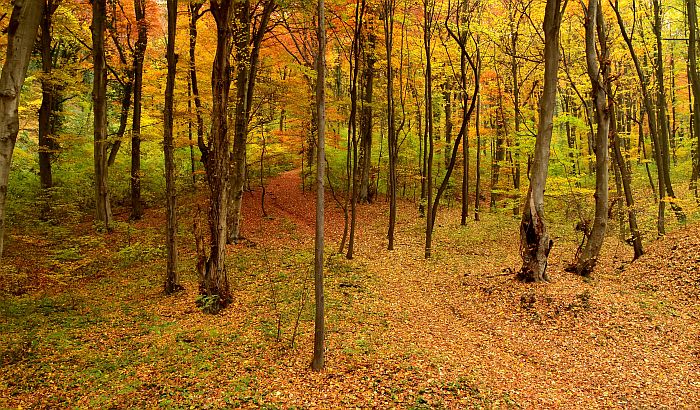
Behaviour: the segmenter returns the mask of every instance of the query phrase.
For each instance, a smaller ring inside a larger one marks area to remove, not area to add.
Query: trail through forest
[[[133,241],[162,243],[161,209],[147,209],[146,219],[128,230],[121,229],[81,243],[81,266],[56,278],[55,255],[65,253],[70,241],[53,239],[52,231],[37,249],[37,263],[46,276],[32,278],[42,285],[19,296],[6,296],[2,303],[2,361],[5,372],[0,378],[1,406],[165,407],[328,408],[587,408],[692,407],[700,402],[700,329],[698,297],[700,293],[700,226],[693,225],[651,245],[648,255],[629,265],[631,250],[610,237],[597,272],[589,281],[564,271],[565,262],[572,257],[575,244],[559,238],[550,261],[551,284],[526,285],[515,281],[509,270],[518,266],[517,222],[485,213],[481,222],[458,227],[458,209],[447,209],[438,219],[434,258],[422,259],[422,224],[413,203],[400,202],[396,252],[386,252],[386,202],[360,206],[356,257],[352,262],[329,251],[326,267],[328,331],[327,369],[321,373],[310,372],[313,310],[310,295],[314,193],[301,191],[299,171],[290,171],[268,181],[266,204],[270,218],[262,218],[259,189],[244,195],[244,235],[250,240],[229,247],[228,267],[235,303],[219,315],[204,314],[193,305],[197,294],[191,238],[185,222],[197,201],[182,201],[183,232],[180,242],[185,292],[171,297],[162,297],[163,256],[142,251]],[[327,208],[328,246],[335,249],[342,233],[343,215],[328,196]],[[22,245],[20,236],[10,242],[10,256]],[[90,227],[77,224],[71,234]]]

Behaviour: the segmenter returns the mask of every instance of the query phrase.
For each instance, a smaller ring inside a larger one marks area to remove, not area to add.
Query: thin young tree
[[[325,349],[325,330],[323,273],[324,263],[324,186],[325,160],[325,123],[326,119],[325,106],[325,62],[326,42],[325,23],[324,0],[318,0],[318,25],[317,29],[318,41],[318,50],[316,60],[317,77],[316,82],[317,131],[318,139],[317,143],[316,204],[315,255],[314,272],[315,306],[314,354],[311,366],[313,370],[318,371],[324,369]]]
[[[523,262],[522,267],[517,275],[520,280],[528,282],[539,282],[548,280],[547,271],[547,261],[553,242],[548,232],[545,219],[544,204],[544,194],[547,178],[551,143],[553,128],[553,119],[556,102],[558,75],[560,59],[560,28],[563,13],[567,4],[568,0],[547,0],[543,24],[544,38],[544,81],[539,107],[539,117],[538,130],[531,169],[531,178],[520,226],[520,251]]]
[[[176,236],[177,230],[175,171],[173,135],[173,116],[174,94],[177,59],[175,52],[175,44],[177,25],[177,0],[167,0],[167,43],[166,52],[168,69],[166,82],[164,116],[164,137],[163,146],[165,162],[166,194],[166,238],[167,260],[167,271],[165,283],[165,294],[171,294],[182,289],[178,279],[177,264],[177,240]],[[146,2],[143,0],[135,0],[135,7],[137,2]],[[137,17],[144,15],[137,13]],[[141,61],[141,69],[144,67]]]
[[[259,55],[264,35],[267,29],[270,17],[276,6],[275,0],[267,0],[263,3],[261,12],[254,24],[255,16],[252,15],[250,0],[235,0],[234,5],[236,17],[233,32],[236,63],[236,75],[235,79],[236,89],[236,99],[234,109],[234,131],[233,148],[231,154],[230,186],[228,212],[228,234],[227,239],[228,243],[235,243],[241,239],[241,212],[245,174],[247,138],[255,84],[257,76]]]
[[[694,169],[692,175],[692,182],[691,187],[697,200],[700,200],[697,181],[700,174],[700,74],[698,74],[697,54],[698,46],[698,28],[697,5],[696,0],[686,0],[686,4],[688,25],[688,70],[693,98],[693,108],[692,112],[693,118],[692,124],[695,138],[696,138],[695,144]]]
[[[396,219],[397,189],[398,137],[396,130],[395,106],[394,95],[394,73],[392,61],[394,34],[394,19],[396,4],[396,0],[382,0],[382,7],[386,56],[387,96],[388,149],[389,163],[389,179],[388,184],[390,208],[389,217],[388,240],[388,250],[394,250],[394,243]]]
[[[6,218],[5,207],[10,169],[13,152],[19,130],[19,119],[18,110],[20,99],[20,93],[26,74],[44,8],[44,0],[15,0],[7,31],[7,50],[4,63],[0,77],[0,257],[2,256],[4,244],[4,231]]]
[[[137,28],[137,38],[134,49],[133,64],[134,81],[133,88],[133,108],[132,127],[131,150],[131,169],[132,219],[140,219],[143,214],[143,207],[141,199],[141,152],[140,148],[141,142],[141,128],[142,106],[143,82],[144,59],[148,41],[148,24],[146,18],[146,0],[134,0],[134,6]],[[170,73],[167,74],[169,79]]]

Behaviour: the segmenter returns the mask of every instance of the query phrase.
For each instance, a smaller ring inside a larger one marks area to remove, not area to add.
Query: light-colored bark
[[[544,194],[547,178],[553,127],[553,117],[556,103],[557,87],[558,82],[557,78],[560,61],[560,28],[563,11],[566,6],[567,0],[547,0],[544,19],[543,28],[545,34],[544,57],[544,82],[542,94],[540,99],[538,132],[536,140],[531,171],[531,179],[520,227],[520,248],[523,265],[518,275],[519,279],[528,282],[539,282],[548,280],[546,271],[549,253],[553,244],[546,227],[544,207]]]
[[[2,256],[4,241],[4,230],[6,223],[5,206],[12,155],[19,130],[19,122],[18,109],[20,98],[20,93],[26,74],[32,51],[42,16],[44,0],[15,0],[7,34],[8,36],[6,57],[0,76],[0,257]]]
[[[585,43],[587,70],[592,86],[593,105],[595,106],[595,117],[597,124],[595,147],[596,163],[595,216],[588,236],[576,265],[576,273],[583,276],[588,276],[594,269],[603,243],[607,227],[608,211],[608,189],[609,179],[608,166],[609,162],[608,153],[608,137],[610,126],[610,105],[607,93],[610,77],[609,54],[607,46],[607,31],[599,0],[590,0],[585,19]],[[596,37],[600,46],[596,48]]]

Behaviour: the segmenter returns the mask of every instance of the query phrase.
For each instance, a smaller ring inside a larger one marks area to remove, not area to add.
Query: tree
[[[325,122],[326,118],[325,107],[325,58],[326,42],[325,23],[324,0],[318,0],[318,40],[316,92],[318,142],[316,183],[317,187],[316,198],[315,260],[314,267],[315,301],[315,315],[314,352],[311,366],[314,371],[321,371],[324,367],[325,350],[324,289],[323,285],[324,247],[324,182],[325,160]]]
[[[659,0],[653,0],[654,18],[652,27],[655,35],[656,45],[655,77],[657,82],[657,89],[656,108],[658,113],[657,122],[659,126],[659,144],[656,149],[661,151],[663,161],[659,169],[662,173],[665,180],[666,193],[670,199],[670,205],[680,223],[685,223],[686,217],[681,207],[675,200],[676,197],[673,188],[670,176],[670,148],[669,141],[671,132],[670,131],[669,118],[667,114],[667,102],[664,78],[664,62],[662,42],[662,29],[661,4]]]
[[[131,181],[132,219],[140,219],[143,214],[143,206],[141,200],[141,168],[140,164],[141,160],[141,154],[140,150],[141,140],[142,97],[143,85],[143,78],[144,58],[148,42],[148,27],[146,19],[146,0],[134,0],[134,8],[137,26],[137,38],[134,50],[133,67],[134,76],[133,95],[133,105],[131,157]],[[166,91],[166,116],[168,108],[168,97]],[[168,70],[168,81],[170,78],[170,65]],[[165,127],[169,126],[166,119]],[[169,55],[168,53],[168,64],[170,64]],[[167,46],[170,47],[170,39]]]
[[[107,120],[107,102],[106,98],[107,86],[107,69],[105,53],[105,36],[106,0],[91,0],[92,6],[92,18],[91,31],[92,35],[93,77],[93,89],[92,94],[94,118],[93,122],[94,130],[94,153],[96,221],[106,230],[111,230],[112,214],[109,196],[108,185]]]
[[[241,211],[245,173],[247,136],[255,84],[257,76],[259,55],[264,35],[267,29],[270,17],[276,6],[274,0],[266,0],[263,5],[263,9],[253,32],[251,25],[252,18],[249,0],[235,0],[236,18],[234,28],[234,45],[236,57],[236,99],[234,115],[234,131],[233,150],[231,154],[230,193],[230,202],[228,208],[228,243],[234,243],[240,239]]]
[[[560,60],[559,39],[561,19],[568,0],[547,0],[543,24],[544,36],[544,78],[542,94],[540,100],[538,130],[531,169],[531,178],[520,226],[520,251],[523,262],[522,267],[517,276],[520,280],[528,282],[539,282],[549,280],[546,273],[547,261],[553,242],[548,233],[544,213],[544,194],[547,178],[553,126],[553,116],[556,103],[557,87],[557,79]]]
[[[205,254],[203,247],[198,247],[198,269],[200,277],[200,292],[203,304],[210,312],[216,312],[225,307],[232,301],[225,263],[227,232],[227,208],[229,197],[229,150],[230,142],[227,118],[230,85],[231,81],[229,56],[233,47],[233,31],[232,24],[235,17],[233,4],[233,0],[210,0],[210,9],[215,21],[217,32],[216,51],[212,67],[212,96],[211,133],[208,146],[204,148],[203,156],[206,160],[205,166],[210,197],[209,203],[208,221],[210,237],[209,256]]]
[[[585,42],[587,71],[591,82],[593,102],[597,127],[595,146],[596,163],[595,172],[596,177],[595,202],[595,215],[590,232],[584,232],[587,238],[582,252],[577,259],[575,270],[578,275],[587,276],[594,270],[602,246],[606,231],[608,216],[608,182],[609,178],[608,167],[608,137],[611,119],[612,97],[608,95],[610,79],[610,57],[607,42],[607,29],[599,0],[590,0],[588,7],[585,11]],[[598,47],[596,47],[596,36],[598,41]]]
[[[59,104],[58,87],[52,75],[54,57],[55,51],[52,46],[53,15],[60,4],[60,0],[45,0],[44,13],[41,21],[40,50],[41,55],[42,75],[41,83],[42,89],[42,101],[39,111],[39,166],[40,180],[42,189],[49,189],[53,187],[52,162],[57,146],[55,138],[57,130],[57,117],[56,112]]]
[[[6,219],[5,206],[11,161],[19,129],[19,119],[18,110],[20,99],[20,93],[26,74],[42,15],[44,6],[44,0],[15,0],[7,31],[7,50],[5,60],[0,77],[0,257],[2,256],[4,244],[4,231]]]
[[[696,0],[686,0],[689,39],[688,46],[688,69],[693,97],[692,122],[693,129],[696,140],[695,145],[694,170],[692,176],[693,186],[692,186],[696,199],[700,199],[698,192],[697,180],[700,175],[700,75],[698,72],[697,58],[698,42],[698,29],[697,6]]]
[[[389,164],[389,171],[388,192],[390,204],[388,235],[388,250],[394,250],[394,243],[396,219],[397,182],[398,142],[398,137],[396,127],[394,91],[394,73],[392,63],[392,58],[394,35],[394,15],[396,4],[396,0],[382,0],[382,9],[385,43],[387,70],[386,68],[387,84],[387,109]]]
[[[167,260],[167,271],[165,283],[165,294],[171,294],[182,289],[178,281],[177,262],[177,227],[175,173],[173,135],[173,106],[177,58],[175,51],[175,38],[177,27],[177,0],[167,0],[167,7],[168,26],[167,31],[167,52],[166,52],[168,68],[165,95],[164,120],[164,137],[163,146],[165,162],[166,196],[166,238]],[[137,3],[141,3],[141,9],[136,14],[143,26],[143,6],[146,0],[135,0],[135,7],[138,11]],[[143,69],[143,55],[140,56],[140,68]],[[139,40],[142,40],[141,33],[141,27],[139,27]],[[134,108],[136,114],[136,92]],[[136,91],[140,94],[139,86]],[[146,48],[144,44],[141,52]]]

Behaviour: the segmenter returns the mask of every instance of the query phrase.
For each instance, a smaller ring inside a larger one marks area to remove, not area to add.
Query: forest
[[[3,0],[0,4],[0,406],[4,408],[403,408],[408,409],[519,408],[692,408],[700,406],[700,92],[698,5],[693,0],[78,0]]]

